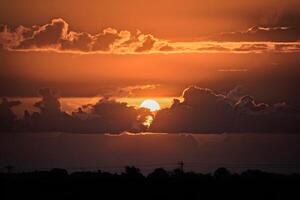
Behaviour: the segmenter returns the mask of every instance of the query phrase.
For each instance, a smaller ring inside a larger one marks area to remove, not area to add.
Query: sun
[[[154,112],[152,111],[156,111],[160,109],[160,106],[158,102],[154,100],[150,99],[147,99],[143,101],[140,106],[142,108],[147,108],[151,111]]]

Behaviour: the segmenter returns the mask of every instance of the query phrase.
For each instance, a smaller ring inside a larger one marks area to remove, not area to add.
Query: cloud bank
[[[227,33],[223,33],[212,36],[209,37],[210,40],[221,42],[246,42],[244,41],[251,42],[296,42],[300,40],[300,28],[288,27],[264,27],[254,26],[245,31],[231,32]]]
[[[227,132],[276,132],[280,133],[291,132],[299,132],[300,112],[300,106],[299,102],[288,104],[284,102],[271,105],[264,103],[257,103],[252,96],[239,94],[239,89],[237,88],[225,94],[218,94],[210,89],[193,86],[186,89],[183,93],[183,101],[181,102],[175,98],[173,105],[169,108],[164,109],[158,112],[149,130],[155,132],[184,132],[197,133],[202,132],[206,133]]]
[[[187,42],[170,41],[156,37],[152,34],[142,33],[141,31],[131,32],[127,30],[119,30],[109,27],[94,34],[83,32],[77,32],[70,29],[68,23],[64,20],[60,18],[50,20],[52,21],[47,24],[41,25],[35,25],[31,27],[26,27],[21,25],[16,28],[11,28],[7,25],[0,25],[0,48],[13,51],[49,51],[66,52],[86,54],[87,53],[104,53],[125,54],[158,53],[172,53],[205,52],[228,52],[239,53],[252,52],[256,53],[267,52],[300,52],[300,28],[286,27],[262,27],[256,26],[244,31],[225,33],[209,36],[203,39]]]
[[[65,132],[88,133],[106,133],[137,132],[172,133],[214,133],[233,132],[237,133],[246,132],[255,132],[259,133],[263,132],[280,133],[299,133],[300,113],[300,102],[282,102],[273,104],[269,104],[262,102],[258,102],[251,96],[243,93],[239,87],[235,88],[227,93],[219,94],[210,89],[191,86],[184,90],[182,96],[183,100],[175,99],[170,108],[166,108],[161,110],[156,113],[151,113],[148,109],[129,106],[123,102],[119,102],[110,98],[102,98],[95,104],[82,105],[76,110],[69,114],[61,110],[61,105],[58,97],[48,89],[41,89],[39,93],[42,99],[33,105],[40,111],[34,112],[25,110],[23,118],[18,119],[11,108],[20,104],[20,101],[9,101],[4,98],[0,104],[0,131],[5,132],[50,132],[54,131]],[[149,127],[149,117],[153,120]]]
[[[2,131],[32,132],[51,131],[73,132],[82,133],[117,133],[125,131],[138,132],[146,131],[147,125],[144,123],[147,117],[152,115],[149,110],[142,108],[136,108],[132,106],[128,106],[127,103],[118,102],[113,99],[107,98],[102,98],[95,104],[83,105],[73,112],[69,114],[61,110],[61,105],[58,97],[47,88],[39,90],[39,94],[42,99],[33,105],[40,111],[36,112],[31,112],[25,109],[23,118],[17,119],[16,115],[13,113],[11,108],[20,104],[22,102],[16,101],[9,101],[4,98],[0,104],[0,109],[1,113],[0,118],[1,122],[0,129]]]

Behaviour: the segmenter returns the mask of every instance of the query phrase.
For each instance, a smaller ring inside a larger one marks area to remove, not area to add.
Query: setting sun
[[[146,99],[148,100],[144,100],[141,104],[140,107],[144,108],[148,108],[149,110],[153,112],[154,111],[156,111],[160,109],[160,106],[158,102],[154,100],[150,99]]]

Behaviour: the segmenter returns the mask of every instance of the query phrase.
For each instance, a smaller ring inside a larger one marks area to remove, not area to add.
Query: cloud
[[[230,130],[233,122],[234,116],[234,111],[231,106],[227,103],[224,95],[217,94],[213,91],[209,89],[205,88],[201,88],[194,86],[192,86],[186,89],[185,89],[182,96],[184,100],[181,102],[177,99],[175,99],[173,105],[169,108],[164,109],[158,112],[150,128],[150,131],[159,132],[219,132],[225,130]]]
[[[194,86],[192,86],[184,90],[182,103],[176,99],[171,107],[159,111],[150,127],[149,131],[158,132],[186,132],[199,133],[238,132],[277,132],[281,133],[288,132],[299,132],[299,128],[298,123],[300,122],[299,103],[290,104],[282,103],[271,105],[264,103],[257,103],[254,98],[248,95],[243,95],[242,97],[240,86],[225,94],[217,94],[212,90],[205,88],[201,88]]]
[[[122,38],[120,33],[115,29],[109,28],[105,29],[104,29],[102,33],[96,34],[94,37],[93,45],[92,46],[92,50],[95,51],[106,51],[111,50],[112,47],[116,41],[121,39]]]
[[[113,99],[109,98],[101,98],[96,104],[92,105],[85,105],[79,108],[78,111],[72,113],[72,116],[80,120],[81,126],[81,130],[85,133],[88,129],[90,133],[91,132],[114,133],[120,133],[125,131],[138,132],[146,131],[147,125],[145,125],[145,121],[148,116],[152,116],[150,110],[142,108],[136,108],[132,106],[128,106],[126,102],[119,102]]]
[[[17,48],[23,49],[32,48],[43,48],[52,47],[54,48],[60,46],[61,42],[62,41],[66,39],[68,32],[68,25],[63,19],[59,18],[60,19],[53,19],[50,24],[47,24],[40,27],[36,30],[34,31],[32,36],[24,39]]]
[[[137,47],[135,51],[138,52],[142,52],[151,50],[154,46],[154,45],[157,40],[151,35],[141,35],[139,38],[140,41],[142,41],[142,45],[138,47]]]
[[[203,47],[198,48],[197,50],[202,51],[214,51],[219,52],[226,51],[230,51],[230,48],[224,47],[220,45],[214,44],[213,44]]]
[[[283,52],[300,52],[300,44],[275,44],[274,49],[275,47],[276,51]]]
[[[245,94],[244,87],[240,85],[237,86],[229,91],[229,92],[226,93],[226,99],[231,106],[235,106],[236,102],[238,102]]]
[[[257,115],[266,113],[271,111],[273,109],[267,104],[263,103],[259,103],[257,104],[252,96],[247,95],[240,98],[240,99],[235,105],[235,109],[242,113],[253,115],[257,114]]]
[[[84,33],[79,33],[71,31],[68,35],[67,38],[67,39],[61,41],[61,49],[64,50],[80,51],[87,52],[91,51],[93,45],[92,44],[93,40],[93,36],[87,33],[83,32]]]
[[[130,97],[134,97],[143,96],[148,93],[153,91],[161,86],[160,84],[141,84],[137,85],[130,85],[124,86],[108,85],[101,88],[101,91],[97,91],[101,93],[98,95],[107,98],[115,98]]]
[[[95,104],[83,105],[71,114],[69,114],[61,110],[61,105],[58,97],[47,88],[39,90],[39,94],[42,99],[33,105],[40,110],[37,112],[30,112],[26,110],[23,118],[17,120],[15,114],[12,112],[11,107],[19,105],[20,101],[9,101],[4,98],[0,105],[0,123],[1,121],[0,131],[14,131],[37,132],[50,131],[86,133],[120,133],[125,131],[138,132],[144,132],[147,128],[145,122],[148,116],[153,116],[149,109],[141,108],[136,108],[132,106],[128,106],[127,103],[121,102],[108,98],[102,98]]]
[[[102,98],[94,105],[89,105],[83,108],[79,108],[78,112],[74,112],[73,115],[79,117],[80,120],[83,115],[85,120],[83,125],[88,125],[88,127],[93,127],[91,131],[99,132],[103,132],[110,133],[128,131],[140,131],[145,130],[143,123],[146,116],[150,114],[149,110],[143,109],[137,109],[132,106],[128,106],[127,103],[121,102],[117,102],[116,100],[107,98]],[[88,111],[83,111],[83,109],[86,110]]]
[[[250,51],[254,52],[255,50],[255,52],[264,51],[268,50],[268,45],[266,44],[242,44],[241,46],[234,49],[236,51],[244,51],[248,52]]]
[[[286,27],[264,27],[254,26],[245,31],[223,33],[212,36],[208,38],[209,40],[221,42],[295,42],[299,41],[300,37],[300,28]]]
[[[10,101],[5,98],[3,98],[0,104],[0,131],[8,131],[13,129],[15,127],[13,127],[17,118],[15,114],[13,112],[11,108],[15,106],[17,106],[21,104],[21,102],[19,101]]]
[[[39,90],[39,94],[42,98],[42,100],[35,103],[34,106],[40,109],[40,113],[44,115],[55,115],[61,112],[60,107],[61,106],[59,101],[57,97],[47,88],[45,88]]]
[[[31,30],[23,26],[20,26],[14,30],[12,30],[6,25],[1,24],[0,27],[0,43],[2,48],[5,49],[9,49],[14,48],[20,45],[20,44],[28,34],[29,33],[30,35]]]
[[[166,52],[170,51],[174,51],[176,49],[169,44],[165,44],[159,48],[159,51],[166,51]]]
[[[48,88],[44,88],[39,90],[39,95],[41,96],[41,100],[35,103],[34,106],[39,109],[39,112],[34,112],[30,113],[29,111],[25,110],[23,119],[19,120],[16,126],[16,130],[27,131],[64,131],[71,132],[76,125],[76,121],[69,115],[65,112],[61,110],[61,105],[58,97]]]
[[[131,54],[162,53],[199,53],[203,52],[208,53],[224,52],[239,53],[287,52],[300,52],[300,28],[280,26],[278,27],[264,27],[256,26],[244,31],[217,34],[203,39],[183,42],[174,41],[170,41],[160,38],[148,33],[142,33],[141,31],[131,32],[127,30],[120,30],[110,27],[104,29],[94,34],[83,32],[74,31],[69,28],[69,23],[60,18],[50,20],[52,22],[42,25],[36,25],[29,27],[20,26],[16,28],[12,29],[7,25],[0,25],[0,48],[12,51],[50,51],[76,53],[82,54],[93,53]]]
[[[145,85],[139,85],[123,87],[119,89],[117,94],[115,95],[123,97],[134,96],[139,93],[145,91],[153,90],[159,87],[161,85],[159,84],[149,84]]]
[[[142,132],[167,133],[215,133],[232,132],[236,133],[247,132],[299,133],[300,111],[300,103],[296,101],[288,103],[282,102],[271,104],[256,101],[252,96],[244,93],[242,87],[237,87],[226,93],[219,94],[210,89],[191,86],[184,90],[182,94],[183,101],[175,98],[171,107],[160,110],[155,114],[151,113],[148,109],[129,106],[123,102],[119,102],[111,98],[101,98],[97,103],[93,104],[82,105],[76,110],[70,114],[61,110],[59,98],[48,89],[41,89],[39,93],[42,99],[33,105],[40,110],[37,112],[24,111],[24,118],[17,119],[11,108],[22,103],[18,101],[9,101],[4,98],[0,104],[0,131],[50,132],[102,133]],[[150,126],[144,122],[150,117],[154,119]]]
[[[110,27],[103,30],[98,33],[94,34],[83,32],[77,32],[70,30],[67,22],[60,18],[52,19],[50,23],[40,26],[36,25],[29,28],[22,26],[20,26],[14,30],[10,30],[7,25],[0,25],[0,43],[3,49],[20,50],[47,50],[85,52],[124,52],[142,52],[151,50],[159,40],[150,34],[143,34],[139,31],[132,33],[126,30],[120,31]]]

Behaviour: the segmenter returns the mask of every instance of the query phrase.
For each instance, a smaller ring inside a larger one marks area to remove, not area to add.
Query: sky
[[[176,167],[179,161],[184,161],[186,170],[201,171],[212,171],[217,167],[223,166],[236,169],[257,168],[273,171],[294,172],[299,171],[300,97],[299,89],[300,71],[300,0],[253,0],[249,1],[233,0],[147,0],[53,0],[49,1],[31,0],[1,0],[0,13],[0,166],[12,165],[21,170],[46,169],[55,167],[68,168],[100,169],[119,172],[126,165],[135,165],[142,168],[144,173],[156,167]]]
[[[70,1],[46,1],[30,0],[25,2],[16,0],[3,0],[1,8],[1,23],[16,26],[20,25],[29,26],[48,23],[51,19],[60,17],[67,21],[74,30],[95,33],[104,28],[111,27],[124,30],[134,30],[138,29],[144,32],[151,33],[160,37],[167,39],[189,40],[211,34],[243,30],[253,26],[295,26],[299,25],[299,1],[295,0],[282,1],[278,0],[274,0],[258,1],[260,0],[246,1],[230,0],[225,2],[220,0],[205,1],[193,0],[166,0],[162,1],[156,0],[150,1],[140,0],[133,0],[129,2],[125,2],[121,0],[102,1],[92,0],[88,1],[76,0],[71,3]]]
[[[38,89],[42,87],[49,87],[59,92],[61,96],[102,96],[124,87],[132,87],[150,85],[157,85],[153,91],[136,92],[135,96],[180,96],[182,92],[187,86],[200,83],[202,87],[210,87],[221,91],[230,90],[238,84],[248,84],[251,80],[244,82],[238,77],[245,77],[252,80],[258,74],[263,76],[267,73],[274,73],[270,79],[278,75],[280,79],[289,78],[299,72],[294,65],[298,65],[299,41],[299,1],[278,1],[274,0],[260,1],[243,1],[231,0],[226,2],[215,0],[208,2],[191,0],[159,1],[87,1],[37,1],[3,1],[0,10],[1,35],[0,39],[1,45],[1,96],[37,96]],[[9,90],[4,86],[10,85]],[[280,81],[284,85],[286,81]]]
[[[3,113],[1,118],[7,122],[3,130],[42,130],[43,126],[56,130],[82,132],[90,131],[109,132],[122,131],[189,132],[248,132],[296,132],[300,130],[296,125],[299,120],[299,84],[300,26],[300,2],[296,0],[237,1],[239,0],[219,1],[180,0],[148,1],[134,0],[127,2],[119,0],[103,1],[40,1],[32,0],[26,1],[4,0],[0,9],[0,96],[4,98],[0,107]],[[161,110],[154,113],[149,113],[138,106],[146,99],[153,99],[160,104]],[[144,127],[142,122],[148,114],[154,120],[150,127]],[[80,124],[75,121],[83,118],[87,118],[89,123],[82,122],[81,127],[70,128],[70,124]],[[95,116],[102,124],[90,128]],[[53,118],[62,118],[63,124],[56,122]],[[114,120],[118,121],[117,125],[111,125]],[[279,122],[282,122],[280,126],[273,126]],[[224,118],[233,119],[227,122]]]

